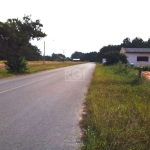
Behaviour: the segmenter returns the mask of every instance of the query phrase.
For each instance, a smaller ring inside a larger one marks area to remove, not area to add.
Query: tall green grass
[[[6,77],[10,77],[14,75],[15,74],[8,73],[6,69],[4,68],[0,68],[0,79]]]
[[[114,66],[102,66],[99,64],[97,64],[90,87],[87,94],[85,105],[85,112],[83,116],[83,120],[81,122],[81,127],[83,130],[83,143],[82,150],[146,150],[150,149],[150,82],[143,78],[144,77],[140,78],[136,75],[136,71],[130,67],[120,65]]]

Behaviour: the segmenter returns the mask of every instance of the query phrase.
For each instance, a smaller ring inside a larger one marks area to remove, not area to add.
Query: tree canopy
[[[106,59],[108,65],[117,64],[119,62],[124,63],[122,64],[127,64],[128,62],[126,55],[122,54],[117,51],[110,51],[106,53],[105,52],[104,56]]]
[[[37,20],[33,21],[30,16],[25,15],[21,20],[15,18],[13,19],[9,19],[5,22],[0,22],[0,54],[6,61],[7,59],[7,63],[6,63],[8,71],[14,72],[18,72],[20,71],[19,67],[21,62],[19,60],[29,53],[30,51],[34,52],[35,51],[39,56],[39,49],[36,47],[31,45],[30,41],[35,39],[39,40],[47,35],[42,31],[42,29],[43,25],[40,22],[40,20]],[[18,65],[18,67],[17,67],[13,65]],[[16,71],[15,68],[18,68]]]
[[[99,53],[95,52],[92,52],[86,53],[75,51],[71,56],[72,59],[77,59],[78,58],[82,61],[96,62],[97,60],[97,54]]]
[[[120,45],[110,45],[102,47],[99,51],[97,59],[99,62],[102,62],[102,59],[105,58],[105,53],[111,52],[112,51],[116,51],[120,52],[121,48],[121,47],[130,48],[150,48],[150,39],[147,40],[149,41],[142,41],[144,40],[138,37],[136,37],[132,40],[129,40],[131,39],[127,37],[127,39],[126,37]]]
[[[83,57],[84,53],[76,51],[71,55],[72,60],[73,59],[81,59]]]

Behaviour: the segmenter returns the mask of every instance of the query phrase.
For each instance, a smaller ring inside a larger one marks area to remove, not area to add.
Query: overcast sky
[[[9,18],[17,18],[21,19],[24,15],[32,15],[32,20],[39,19],[43,25],[43,30],[47,35],[47,37],[38,42],[34,42],[34,46],[36,44],[43,53],[44,45],[45,40],[46,55],[50,55],[53,53],[63,53],[63,49],[66,56],[70,57],[73,52],[78,51],[84,52],[99,51],[102,47],[110,44],[114,45],[121,44],[124,38],[129,37],[132,41],[135,37],[139,37],[146,41],[150,36],[150,15],[149,0],[28,0],[24,1],[18,0],[1,0],[0,17],[0,21],[5,21]]]

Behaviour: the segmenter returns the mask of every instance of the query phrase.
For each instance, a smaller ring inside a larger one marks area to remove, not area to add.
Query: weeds
[[[28,64],[28,69],[26,73],[29,73],[27,74],[37,72],[45,70],[49,70],[58,68],[74,65],[83,63],[81,62],[75,62],[67,61],[63,63],[62,62],[52,61],[45,61],[45,62],[44,66],[42,61],[29,61]],[[11,76],[17,75],[19,74],[10,73],[6,72],[8,71],[6,70],[3,62],[0,62],[0,78],[10,77]]]
[[[126,75],[130,73],[132,68],[131,66],[123,65],[120,63],[118,64],[113,67],[114,69],[114,73],[121,74],[126,74]]]
[[[88,91],[85,104],[86,106],[86,113],[83,117],[81,124],[83,131],[83,141],[84,145],[81,150],[142,150],[146,150],[150,149],[150,98],[150,82],[146,81],[144,78],[140,78],[135,74],[135,70],[131,68],[121,68],[121,66],[102,66],[99,64],[97,64],[90,87]]]

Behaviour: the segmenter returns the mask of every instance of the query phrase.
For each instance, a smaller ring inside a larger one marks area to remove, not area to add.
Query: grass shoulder
[[[145,150],[149,149],[150,145],[150,99],[150,83],[144,77],[140,78],[136,75],[136,71],[130,67],[124,66],[102,66],[101,64],[97,64],[86,98],[85,107],[85,113],[81,122],[81,127],[83,130],[83,143],[82,150],[111,150],[126,150],[130,149],[135,150]]]
[[[41,71],[54,69],[64,67],[75,65],[83,63],[83,62],[66,61],[65,62],[51,61],[45,61],[45,64],[43,64],[43,61],[28,61],[28,69],[26,73],[27,74],[33,73]],[[5,68],[4,62],[2,61],[0,61],[0,79],[3,78],[10,77],[15,75],[17,74],[8,73],[6,69]]]

